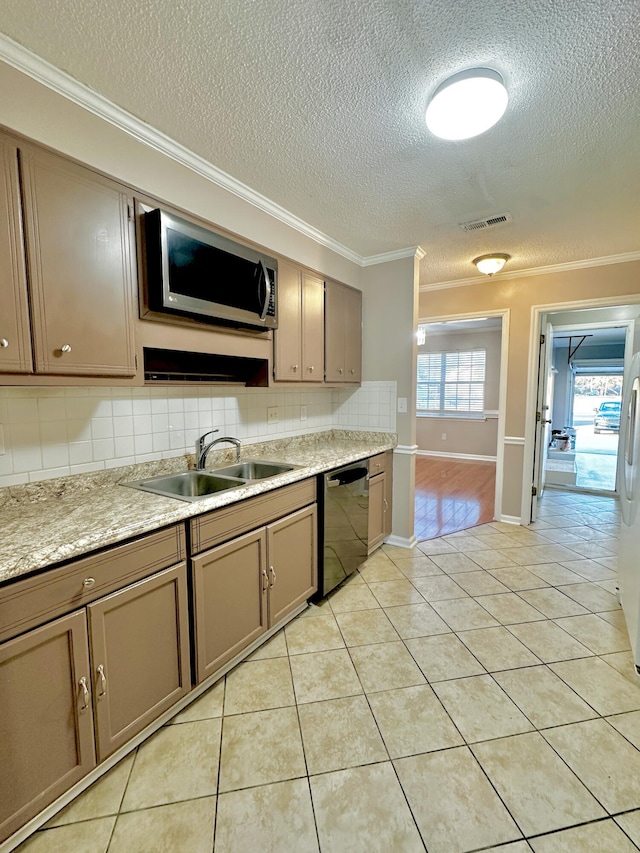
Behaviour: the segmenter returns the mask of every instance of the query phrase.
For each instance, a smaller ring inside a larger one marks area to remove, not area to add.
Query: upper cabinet
[[[322,382],[324,366],[324,283],[321,278],[288,262],[280,262],[278,288],[278,328],[275,333],[274,352],[274,378],[278,381]]]
[[[130,199],[120,186],[89,170],[35,147],[20,144],[27,259],[30,279],[33,346],[36,373],[61,375],[128,376],[135,374],[135,353],[133,336],[131,237],[128,218]]]
[[[21,224],[17,148],[11,141],[0,137],[0,303],[2,307],[0,314],[0,372],[28,373],[32,371],[32,363],[26,277]]]
[[[326,280],[325,285],[325,378],[327,382],[360,383],[362,375],[361,367],[362,357],[362,295],[360,291],[332,281]]]

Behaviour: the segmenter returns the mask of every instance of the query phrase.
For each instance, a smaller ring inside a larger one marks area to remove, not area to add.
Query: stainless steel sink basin
[[[236,477],[248,480],[260,480],[293,470],[296,466],[282,463],[268,462],[256,460],[247,460],[247,461],[224,467],[224,468],[215,469],[213,473],[225,476]]]
[[[188,471],[172,475],[165,475],[143,480],[122,484],[138,489],[165,496],[187,501],[197,500],[217,493],[238,487],[246,483],[246,479],[228,476],[220,476],[216,473],[211,473],[200,471]]]

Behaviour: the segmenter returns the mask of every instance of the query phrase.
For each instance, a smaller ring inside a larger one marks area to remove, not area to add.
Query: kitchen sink
[[[143,480],[125,483],[123,485],[164,496],[190,501],[196,500],[247,484],[252,481],[260,480],[293,470],[296,466],[282,463],[266,462],[255,460],[248,460],[240,463],[211,471],[190,471],[169,475],[163,475]]]
[[[236,477],[248,480],[260,480],[293,470],[297,466],[281,463],[267,462],[255,460],[248,460],[237,464],[214,470],[214,474],[219,474],[225,476]]]
[[[187,501],[195,500],[244,485],[247,479],[228,476],[220,476],[216,473],[211,473],[200,471],[188,471],[176,474],[160,476],[148,479],[123,484],[131,487],[161,495]]]

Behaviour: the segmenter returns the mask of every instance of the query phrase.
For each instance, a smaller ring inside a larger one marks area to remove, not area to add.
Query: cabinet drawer
[[[190,523],[192,548],[194,554],[255,529],[316,501],[316,481],[314,477],[295,484],[278,489],[211,513],[192,519]]]
[[[374,456],[370,457],[369,466],[370,477],[373,477],[386,471],[386,461],[387,453],[381,453]]]
[[[183,525],[175,525],[87,557],[0,588],[0,642],[92,601],[121,587],[183,560],[185,556],[185,539]]]

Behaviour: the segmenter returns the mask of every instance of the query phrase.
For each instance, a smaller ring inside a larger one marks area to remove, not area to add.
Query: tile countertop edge
[[[165,472],[141,473],[132,467],[127,468],[125,474],[87,488],[35,500],[26,498],[1,506],[0,540],[2,547],[0,562],[0,584],[109,546],[308,478],[345,464],[392,449],[397,443],[395,435],[386,433],[367,433],[330,432],[311,437],[309,441],[263,443],[243,448],[244,455],[290,463],[300,467],[269,479],[255,482],[193,502],[187,502],[124,487],[121,483]],[[184,469],[184,458],[166,460],[173,467],[166,470]]]

